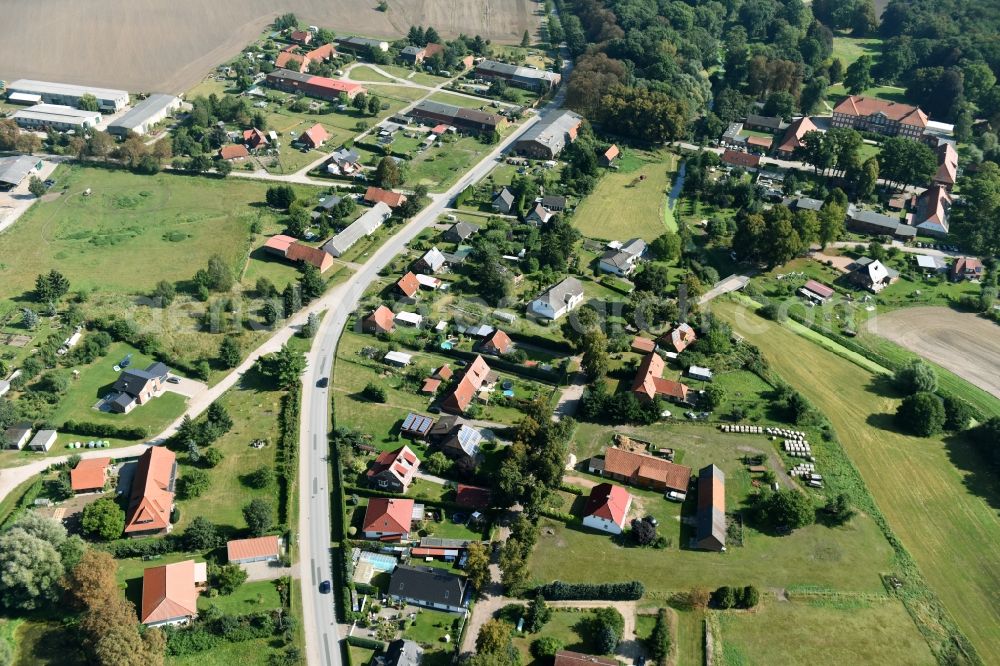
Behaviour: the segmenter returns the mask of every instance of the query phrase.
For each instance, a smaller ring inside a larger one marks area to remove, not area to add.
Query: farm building
[[[695,542],[696,547],[704,550],[725,551],[726,539],[725,492],[725,476],[721,469],[712,464],[700,470],[698,480],[697,524]]]
[[[661,356],[655,353],[650,353],[644,357],[637,370],[631,390],[641,402],[650,402],[658,397],[674,402],[687,402],[689,389],[685,384],[671,380],[663,379],[662,375],[665,368],[665,362]]]
[[[592,488],[584,509],[582,522],[584,526],[612,534],[621,534],[624,529],[628,513],[632,503],[632,496],[625,488],[609,483],[601,483]]]
[[[617,447],[607,447],[600,475],[639,487],[648,488],[661,491],[670,491],[686,494],[692,470],[688,467],[676,464],[662,458]]]
[[[333,264],[333,258],[326,252],[321,249],[307,245],[287,235],[277,235],[269,238],[265,243],[264,249],[272,254],[282,257],[290,261],[307,263],[317,268],[322,273],[329,269]]]
[[[376,50],[384,52],[388,51],[389,46],[388,42],[382,40],[366,38],[354,36],[343,36],[335,39],[335,42],[339,45],[341,49],[363,55],[367,54],[369,50]]]
[[[814,280],[808,280],[803,287],[799,289],[799,293],[811,300],[820,303],[824,302],[834,295],[834,289],[828,286],[822,284]]]
[[[236,564],[243,564],[257,562],[275,562],[280,559],[281,547],[281,541],[278,536],[272,535],[254,538],[230,540],[227,544],[227,558],[229,563]]]
[[[410,450],[406,445],[393,451],[382,452],[373,462],[366,473],[369,485],[374,489],[398,493],[405,493],[413,479],[420,465],[420,461],[414,452]]]
[[[102,492],[107,481],[107,472],[112,460],[106,456],[99,458],[90,458],[82,460],[70,472],[71,489],[77,493]]]
[[[893,217],[858,208],[854,203],[848,205],[846,226],[849,230],[864,234],[893,236],[902,240],[913,239],[917,232],[916,228],[906,225],[897,217]]]
[[[9,190],[21,184],[31,173],[39,168],[40,162],[38,158],[30,156],[15,156],[0,158],[0,190]]]
[[[398,367],[404,367],[409,365],[412,361],[412,355],[403,352],[395,351],[388,351],[383,358],[385,363]]]
[[[491,133],[496,131],[507,122],[504,117],[497,114],[488,113],[475,109],[469,109],[424,99],[406,114],[419,123],[434,126],[443,123],[454,127],[459,131],[471,134]]]
[[[550,119],[535,124],[516,141],[513,147],[513,152],[532,158],[546,160],[551,160],[560,154],[566,145],[575,141],[582,118],[579,114],[567,110]]]
[[[89,95],[96,99],[99,111],[106,113],[113,113],[123,110],[130,102],[128,91],[54,82],[20,79],[7,84],[7,94],[37,95],[45,104],[66,105],[74,108],[78,107],[82,98]]]
[[[692,378],[703,381],[712,381],[713,377],[713,373],[709,368],[695,365],[691,365],[687,371],[687,375]]]
[[[174,505],[174,488],[177,476],[176,454],[161,446],[151,446],[139,458],[132,482],[124,534],[131,537],[148,536],[167,533],[171,530],[170,515]]]
[[[395,314],[394,321],[397,323],[416,328],[420,328],[424,319],[420,314],[411,312],[403,311]]]
[[[127,113],[109,124],[106,131],[123,139],[130,132],[140,135],[145,135],[158,123],[170,116],[181,107],[181,100],[177,96],[156,93],[151,95],[137,104]]]
[[[12,117],[19,127],[29,130],[43,130],[50,129],[59,131],[78,130],[96,127],[101,121],[101,113],[94,111],[85,111],[69,106],[54,104],[44,103],[16,111]]]
[[[55,442],[57,437],[57,432],[54,430],[47,429],[37,431],[33,438],[28,443],[27,447],[32,450],[45,452],[49,451]]]
[[[388,592],[390,598],[402,602],[449,612],[464,613],[466,604],[465,598],[466,588],[466,579],[439,568],[420,566],[400,565],[392,572]]]
[[[200,591],[204,589],[207,583],[207,567],[205,563],[197,563],[192,559],[171,564],[148,568],[143,571],[142,594],[140,613],[140,621],[147,626],[156,627],[171,625],[186,624],[198,616],[197,598]]]
[[[352,247],[361,238],[373,234],[392,214],[391,208],[383,202],[378,202],[350,225],[324,244],[322,249],[334,257],[340,257]]]
[[[266,75],[266,82],[270,87],[289,93],[299,93],[329,101],[337,101],[342,93],[352,99],[359,94],[367,91],[360,84],[297,72],[285,69],[276,69]]]
[[[550,288],[529,304],[528,313],[550,320],[555,320],[560,318],[577,307],[583,302],[584,294],[583,285],[577,278],[567,277],[562,281]]]
[[[561,76],[556,73],[538,69],[514,65],[491,60],[482,60],[476,65],[475,74],[480,78],[490,81],[500,80],[511,86],[536,91],[544,91],[560,82]]]

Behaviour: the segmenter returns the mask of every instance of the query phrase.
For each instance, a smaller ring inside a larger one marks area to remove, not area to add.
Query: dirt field
[[[29,2],[4,2],[0,27],[0,79],[32,78],[119,88],[135,91],[183,92],[197,84],[211,68],[233,56],[258,35],[277,14],[291,10],[301,21],[345,32],[393,38],[406,34],[410,25],[434,26],[443,37],[480,34],[497,42],[519,42],[525,28],[537,37],[541,5],[533,0],[389,0],[389,11],[377,12],[375,0],[286,0],[278,5],[268,0],[215,0],[211,2],[175,2],[171,0],[98,0],[86,4],[67,0],[33,0]]]
[[[942,366],[996,396],[1000,398],[1000,330],[996,324],[970,313],[962,313],[941,307],[919,307],[901,309],[873,318],[867,325],[867,330],[885,337],[902,346]]]

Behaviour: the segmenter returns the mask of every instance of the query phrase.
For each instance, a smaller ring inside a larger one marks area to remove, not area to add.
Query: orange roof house
[[[689,345],[697,340],[696,332],[688,323],[682,323],[672,330],[669,336],[665,341],[668,347],[677,353],[684,351]]]
[[[730,149],[726,149],[721,156],[721,161],[725,164],[732,166],[750,169],[755,169],[759,166],[760,160],[760,156],[754,154],[742,152]]]
[[[424,380],[420,390],[421,393],[431,395],[437,392],[443,382],[440,378],[429,377]]]
[[[382,452],[373,462],[366,474],[370,486],[375,489],[401,493],[405,493],[413,479],[420,465],[420,461],[412,450],[407,445],[396,450]]]
[[[306,145],[313,149],[316,149],[323,145],[324,142],[329,139],[329,134],[322,125],[317,123],[300,135],[299,140]]]
[[[585,526],[602,531],[614,534],[621,534],[624,529],[626,518],[632,503],[632,495],[623,487],[608,483],[602,483],[593,487],[584,508],[582,521]]]
[[[275,68],[282,68],[303,73],[307,72],[310,64],[308,57],[288,49],[285,49],[278,53],[275,60]]]
[[[870,131],[888,135],[898,135],[906,138],[917,139],[921,137],[929,122],[928,116],[919,108],[908,104],[893,102],[877,98],[851,95],[845,98],[834,107],[831,124],[835,128],[851,128],[861,131]]]
[[[364,201],[373,205],[379,202],[383,202],[391,208],[396,208],[406,202],[407,198],[405,194],[395,192],[372,186],[368,187],[364,196]]]
[[[399,540],[408,538],[414,509],[414,499],[373,497],[369,501],[364,518],[362,530],[366,538],[389,540]]]
[[[337,52],[333,44],[323,44],[306,53],[306,57],[310,62],[317,61],[327,61],[337,55]]]
[[[280,234],[268,238],[264,245],[264,249],[280,256],[284,257],[291,245],[296,242],[296,238],[286,235]]]
[[[388,334],[394,332],[394,314],[386,305],[381,305],[362,321],[362,326],[364,331],[370,333],[383,333]]]
[[[249,157],[249,152],[245,146],[241,144],[229,144],[221,147],[218,154],[221,159],[226,160],[240,160]]]
[[[176,563],[145,569],[143,573],[142,593],[140,617],[141,622],[148,626],[158,626],[186,623],[197,617],[197,597],[207,580],[205,563],[197,563],[193,560],[186,560]]]
[[[268,144],[268,140],[265,134],[260,130],[256,128],[252,128],[244,131],[243,134],[244,144],[250,149],[256,149],[261,146]]]
[[[656,342],[648,338],[636,336],[631,343],[631,349],[636,352],[643,353],[651,353],[655,351],[656,347]]]
[[[455,502],[463,507],[481,510],[488,508],[491,505],[492,497],[490,489],[463,484],[458,484],[456,488]]]
[[[490,380],[492,371],[481,355],[477,355],[475,359],[466,369],[464,376],[458,383],[452,393],[445,397],[441,406],[442,410],[455,414],[462,414],[470,406],[478,391]]]
[[[497,329],[489,336],[482,341],[479,348],[485,353],[493,354],[498,356],[508,353],[514,345],[509,336],[504,331]]]
[[[454,373],[449,364],[444,364],[438,368],[434,371],[433,376],[442,380],[447,380],[451,379]]]
[[[936,173],[933,178],[933,182],[950,190],[954,185],[957,179],[958,157],[956,150],[950,143],[943,143],[937,148],[938,168]]]
[[[139,458],[132,485],[124,532],[128,536],[144,536],[166,533],[171,529],[170,516],[173,505],[176,476],[176,455],[170,450],[160,446],[153,446],[146,450]]]
[[[419,291],[420,284],[416,276],[413,272],[408,272],[397,281],[396,286],[407,298],[413,298]]]
[[[616,447],[608,447],[605,451],[603,475],[635,486],[686,493],[692,470],[688,467],[676,464],[661,458]]]
[[[230,540],[227,544],[227,558],[229,562],[238,564],[262,561],[277,561],[280,557],[281,543],[277,536],[272,535],[254,538]]]
[[[290,37],[291,41],[298,42],[304,44],[309,44],[312,40],[313,36],[311,32],[307,31],[300,30],[296,30],[290,33]]]
[[[98,491],[103,490],[107,477],[107,470],[112,460],[106,456],[100,458],[89,458],[80,461],[75,468],[71,470],[70,474],[72,490],[77,493]]]
[[[620,151],[617,145],[613,144],[601,155],[600,160],[603,166],[610,166],[616,158],[620,155]]]
[[[657,397],[661,397],[671,401],[686,402],[688,394],[688,387],[682,383],[661,378],[665,367],[665,362],[658,354],[652,353],[645,356],[639,367],[631,390],[641,401],[650,402]]]
[[[783,157],[789,157],[793,156],[796,150],[802,146],[802,139],[808,133],[814,131],[818,131],[818,128],[807,115],[805,117],[795,120],[787,129],[777,149],[777,153]]]

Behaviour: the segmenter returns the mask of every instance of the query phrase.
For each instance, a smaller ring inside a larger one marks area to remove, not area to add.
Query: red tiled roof
[[[957,177],[958,156],[953,146],[948,143],[943,143],[937,150],[938,162],[939,166],[933,180],[947,186],[951,186],[955,184]]]
[[[425,379],[420,391],[426,394],[432,394],[436,392],[442,383],[441,379],[429,377]]]
[[[476,359],[466,368],[465,374],[452,393],[445,398],[442,404],[443,410],[455,413],[462,413],[469,407],[477,392],[486,380],[491,370],[482,357],[477,355]]]
[[[306,53],[306,57],[310,60],[328,60],[337,54],[334,44],[324,44]]]
[[[317,148],[322,145],[325,141],[329,139],[329,134],[322,125],[317,123],[303,133],[300,138],[304,142],[310,145],[314,148]]]
[[[637,478],[656,481],[671,489],[686,492],[691,472],[691,468],[676,464],[664,459],[615,447],[608,447],[605,451],[604,473],[617,475],[628,479]]]
[[[396,284],[397,287],[406,297],[411,298],[419,291],[419,283],[415,274],[411,272],[408,272],[398,280]]]
[[[244,143],[251,148],[255,148],[261,145],[266,145],[268,141],[265,134],[255,127],[244,131],[243,134]]]
[[[894,121],[923,128],[927,126],[928,116],[920,109],[911,105],[884,100],[873,97],[849,96],[835,106],[833,112],[847,115],[865,117],[875,114],[882,114],[887,118]]]
[[[687,323],[682,323],[671,331],[668,341],[673,348],[675,352],[680,353],[689,345],[697,340],[696,334],[693,328]]]
[[[606,150],[603,156],[609,162],[619,156],[620,152],[619,148],[613,144]]]
[[[373,497],[369,501],[363,523],[363,532],[408,533],[413,515],[414,499]]]
[[[296,241],[289,246],[285,253],[286,258],[292,261],[301,261],[309,264],[319,269],[321,273],[329,269],[333,264],[333,260],[332,256],[321,249],[310,246],[300,242]]]
[[[795,121],[788,127],[778,148],[779,151],[784,152],[791,153],[801,146],[801,139],[808,133],[812,131],[818,131],[817,127],[808,116],[806,116]]]
[[[228,144],[220,148],[219,153],[220,158],[226,160],[245,158],[249,156],[249,152],[245,146],[241,144]]]
[[[394,192],[369,185],[364,196],[365,201],[372,204],[382,202],[393,208],[400,206],[406,201],[406,195],[401,193]]]
[[[444,47],[442,44],[434,43],[428,43],[424,49],[424,54],[426,58],[428,58],[436,54],[444,51]]]
[[[651,353],[656,350],[656,341],[640,336],[636,336],[631,343],[631,350],[644,353]]]
[[[435,376],[443,380],[447,380],[451,378],[454,373],[449,364],[445,364],[437,368],[434,372],[434,376]]]
[[[449,126],[443,123],[435,126],[431,131],[433,134],[440,135],[446,133]]]
[[[364,87],[357,83],[324,77],[314,76],[308,80],[308,85],[315,88],[320,88],[338,94],[343,92],[350,96],[365,91]]]
[[[737,151],[730,149],[726,149],[721,157],[722,162],[730,165],[748,168],[755,168],[759,165],[760,159],[758,155]]]
[[[300,42],[308,44],[312,39],[312,35],[309,31],[295,30],[290,35],[290,39],[293,41]]]
[[[91,458],[81,460],[70,473],[72,490],[77,491],[101,489],[105,485],[107,468],[111,463],[111,459],[107,457]]]
[[[491,492],[489,489],[463,484],[458,484],[456,488],[456,495],[455,502],[465,507],[481,510],[489,507],[491,502]]]
[[[130,502],[124,532],[128,533],[167,529],[170,524],[169,518],[173,503],[174,495],[171,484],[175,471],[176,456],[172,451],[160,446],[152,446],[140,456],[132,483]]]
[[[309,57],[287,50],[283,50],[276,56],[275,63],[276,68],[281,68],[288,69],[302,73],[308,72],[309,61]],[[296,67],[291,67],[292,61],[298,64]]]
[[[375,311],[365,318],[365,323],[373,325],[380,330],[386,332],[391,332],[394,328],[394,315],[392,311],[384,305],[380,305]]]
[[[512,344],[510,337],[503,331],[498,329],[484,341],[484,345],[488,346],[496,350],[499,354],[504,354],[508,352]]]
[[[290,246],[296,242],[296,239],[290,236],[279,234],[268,238],[264,245],[265,248],[272,250],[284,256],[287,252]]]
[[[256,558],[267,556],[276,556],[280,555],[280,545],[278,537],[273,535],[254,538],[230,540],[227,544],[227,554],[229,562],[245,559]]]
[[[197,615],[197,591],[195,576],[196,563],[192,559],[176,563],[148,568],[143,571],[141,610],[140,619],[142,623],[147,624]]]
[[[366,474],[369,478],[390,470],[404,486],[408,485],[414,476],[419,465],[419,459],[406,445],[396,450],[383,452],[376,457]]]
[[[747,144],[749,145],[758,147],[766,149],[770,149],[772,145],[773,141],[773,137],[767,137],[749,136],[747,139]]]
[[[631,496],[625,488],[608,483],[602,483],[592,488],[583,513],[584,517],[593,516],[614,522],[616,525],[623,526],[629,505],[631,501]]]

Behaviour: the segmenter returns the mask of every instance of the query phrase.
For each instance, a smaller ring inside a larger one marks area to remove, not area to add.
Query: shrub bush
[[[644,594],[644,585],[639,581],[589,584],[585,583],[567,583],[560,581],[555,581],[539,587],[537,591],[541,593],[546,600],[640,600]]]

